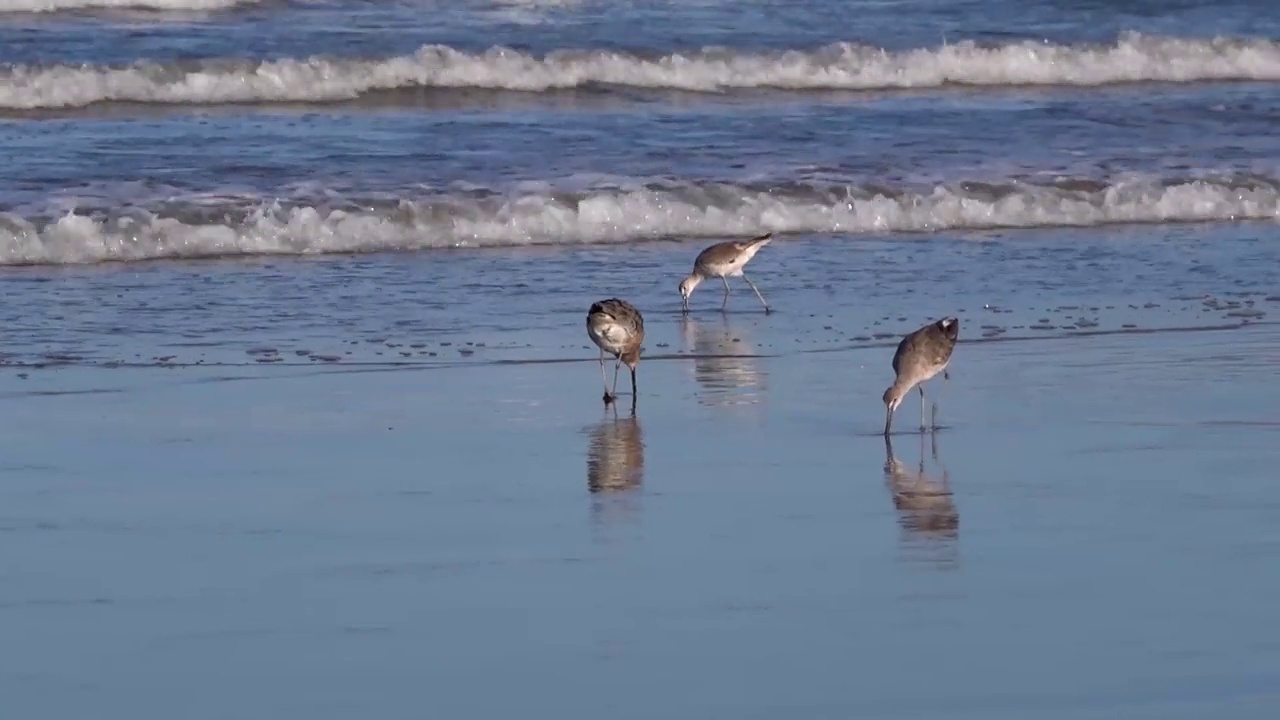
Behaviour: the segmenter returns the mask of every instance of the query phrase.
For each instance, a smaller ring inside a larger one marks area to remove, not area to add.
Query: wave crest
[[[1214,179],[1133,179],[1112,183],[1068,179],[1051,185],[954,183],[920,191],[856,186],[791,184],[777,187],[678,182],[566,192],[545,187],[513,194],[477,190],[395,201],[344,203],[344,207],[263,200],[216,208],[205,202],[167,203],[164,210],[72,211],[60,216],[27,218],[13,214],[0,215],[0,264],[61,264],[265,254],[318,254],[462,247],[612,243],[676,236],[717,237],[759,233],[891,233],[1099,225],[1113,223],[1164,223],[1280,219],[1280,182],[1270,178],[1252,176]]]
[[[1109,45],[1059,45],[1028,41],[985,46],[969,42],[897,52],[847,42],[808,51],[750,53],[718,48],[654,57],[599,50],[560,50],[541,57],[497,46],[478,55],[439,45],[424,46],[412,55],[373,60],[316,57],[255,62],[217,60],[171,65],[143,62],[121,67],[83,66],[12,66],[0,72],[0,107],[19,110],[82,107],[101,102],[193,104],[299,102],[327,102],[352,99],[368,93],[403,88],[485,89],[536,92],[606,85],[713,93],[758,88],[798,91],[936,88],[951,85],[986,86],[1062,85],[1089,86],[1148,81],[1189,82],[1232,80],[1280,81],[1280,43],[1264,39],[1178,39],[1128,33]]]

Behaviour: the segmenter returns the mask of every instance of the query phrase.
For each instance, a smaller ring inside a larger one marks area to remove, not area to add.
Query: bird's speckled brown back
[[[896,374],[910,376],[925,370],[945,364],[949,361],[958,338],[958,319],[948,317],[925,326],[909,334],[901,341],[893,358],[892,366]],[[904,363],[908,363],[911,367],[904,367]]]
[[[643,317],[638,309],[626,301],[616,298],[610,298],[592,304],[588,313],[586,323],[589,329],[593,323],[593,316],[604,315],[627,330],[630,338],[621,355],[622,361],[631,365],[638,362],[645,334]]]

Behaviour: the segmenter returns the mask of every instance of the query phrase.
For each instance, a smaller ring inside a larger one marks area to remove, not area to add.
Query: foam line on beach
[[[814,48],[764,52],[711,47],[662,55],[647,55],[600,49],[563,49],[540,55],[498,46],[479,53],[442,45],[426,45],[411,54],[381,58],[302,57],[255,61],[228,58],[178,62],[139,61],[128,65],[12,65],[0,68],[0,109],[27,110],[82,107],[103,102],[187,104],[335,102],[376,92],[407,88],[485,89],[536,92],[603,86],[715,93],[754,89],[801,91],[875,91],[963,86],[1004,87],[1051,85],[1090,87],[1139,82],[1280,81],[1280,44],[1273,40],[1237,38],[1189,39],[1129,33],[1108,44],[1057,44],[1028,40],[991,44],[964,42],[899,51],[848,42]],[[232,0],[170,0],[191,6],[231,4]],[[23,0],[33,5],[114,0]],[[156,5],[169,4],[164,0],[145,0]]]

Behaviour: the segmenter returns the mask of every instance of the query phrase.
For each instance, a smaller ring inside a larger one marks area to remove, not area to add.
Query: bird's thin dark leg
[[[743,273],[742,276],[743,279],[755,293],[760,300],[765,310],[766,314],[770,312],[770,308],[758,289]]]
[[[606,405],[610,403],[612,399],[609,390],[608,382],[604,364],[604,350],[601,348],[599,362],[602,375],[602,383],[604,390],[604,394],[603,398]]]
[[[725,290],[722,303],[722,312],[727,308],[727,302],[729,298],[730,291],[730,287],[726,277],[722,275],[722,280],[724,284]]]
[[[615,365],[615,373],[613,381],[612,392],[613,397],[616,398],[616,386],[619,372],[621,364],[620,356]]]
[[[633,366],[631,369],[632,397],[632,412],[635,412],[638,394],[637,389],[637,383],[636,370]]]
[[[926,402],[925,393],[923,389],[923,382],[917,386],[919,391],[921,405],[920,426],[920,430],[922,433],[926,430],[925,417],[925,408]]]

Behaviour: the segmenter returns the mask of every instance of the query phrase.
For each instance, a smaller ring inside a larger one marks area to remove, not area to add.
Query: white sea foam
[[[174,66],[143,62],[121,67],[66,65],[10,66],[0,70],[0,107],[14,109],[81,107],[99,102],[202,103],[335,101],[395,88],[484,88],[535,92],[600,84],[704,92],[757,88],[792,90],[873,90],[940,87],[945,85],[1014,86],[1046,84],[1087,86],[1146,81],[1185,82],[1233,80],[1280,81],[1280,43],[1265,39],[1175,39],[1129,33],[1110,45],[1066,46],[1027,41],[984,47],[970,42],[899,52],[846,43],[805,51],[750,53],[715,48],[657,57],[596,50],[561,50],[541,57],[499,47],[477,55],[438,45],[424,46],[411,55],[382,59],[341,59],[317,57],[256,62],[221,60]]]
[[[164,11],[203,11],[218,10],[245,4],[251,4],[259,0],[0,0],[0,13],[37,13],[100,9],[134,9]]]
[[[540,189],[508,194],[458,193],[345,210],[302,204],[286,205],[264,200],[247,207],[210,208],[206,201],[177,207],[171,202],[162,213],[136,209],[112,214],[73,211],[43,220],[0,214],[0,264],[55,264],[252,254],[311,254],[460,247],[627,242],[667,236],[706,237],[738,236],[767,231],[782,233],[882,233],[1147,223],[1280,219],[1280,182],[1264,179],[1164,181],[1150,177],[1102,185],[1068,182],[1053,186],[960,184],[939,186],[919,192],[874,192],[856,187],[792,185],[780,188],[684,183],[575,192]]]

